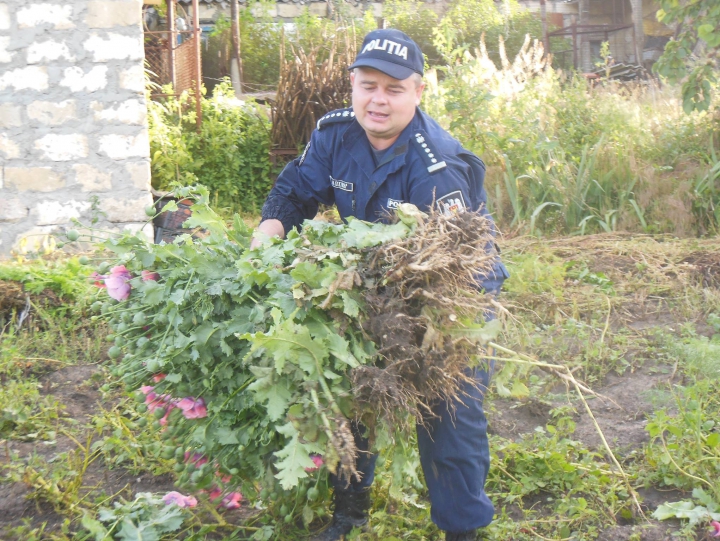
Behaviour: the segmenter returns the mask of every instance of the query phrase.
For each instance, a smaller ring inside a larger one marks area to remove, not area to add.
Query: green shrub
[[[282,36],[282,26],[274,23],[269,13],[269,4],[265,2],[256,2],[239,10],[240,55],[242,59],[243,83],[251,91],[256,91],[259,85],[276,85],[279,78],[280,62],[280,48]],[[231,39],[228,31],[226,40]],[[256,20],[254,13],[260,15]]]
[[[429,8],[427,3],[415,0],[387,0],[383,5],[383,17],[390,27],[402,30],[418,44],[432,66],[441,61],[441,55],[434,46],[433,31],[437,26],[439,18],[436,12]]]
[[[335,35],[346,36],[348,40],[340,39],[337,43],[360,45],[365,33],[377,27],[371,10],[366,11],[364,18],[352,20],[343,3],[333,6],[338,10],[332,19],[311,14],[308,7],[293,21],[294,29],[286,30],[281,23],[276,23],[269,14],[274,5],[264,1],[258,1],[239,9],[240,54],[242,61],[242,81],[245,92],[255,92],[263,90],[274,90],[279,80],[281,51],[284,42],[286,59],[291,56],[293,49],[301,48],[305,51],[318,50],[315,61],[321,64],[327,57]],[[206,50],[203,54],[203,73],[212,78],[227,76],[230,71],[229,65],[231,44],[230,23],[227,18],[221,16],[216,22],[215,30],[210,36]],[[339,52],[344,53],[342,46]]]
[[[417,0],[389,0],[383,4],[383,16],[388,25],[403,31],[416,41],[432,66],[438,66],[449,60],[453,61],[456,53],[463,49],[473,50],[478,47],[484,34],[488,43],[490,56],[496,63],[502,61],[498,38],[503,37],[508,54],[515,55],[520,49],[527,34],[536,39],[542,37],[541,21],[535,15],[521,8],[516,0],[507,0],[502,8],[491,0],[454,0],[450,2],[447,10],[441,17],[424,2]]]
[[[164,102],[149,102],[149,122],[151,146],[152,187],[161,190],[168,189],[172,182],[178,181],[184,184],[191,184],[200,181],[211,189],[214,205],[236,211],[255,212],[259,210],[272,184],[271,177],[269,122],[264,112],[251,101],[241,105],[234,102],[234,94],[230,84],[226,82],[217,85],[212,98],[202,98],[202,124],[199,133],[195,127],[196,113],[189,95],[185,94],[178,99],[170,98]]]
[[[479,46],[483,33],[490,47],[488,51],[490,58],[499,63],[502,57],[499,45],[499,37],[503,37],[506,49],[511,58],[518,52],[523,44],[526,35],[536,38],[542,38],[541,21],[525,10],[520,8],[516,0],[510,0],[503,2],[504,8],[499,8],[496,2],[489,0],[454,0],[442,20],[458,31],[456,45],[464,45],[473,49]]]

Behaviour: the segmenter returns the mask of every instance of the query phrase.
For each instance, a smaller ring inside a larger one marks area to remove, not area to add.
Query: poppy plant
[[[109,276],[105,279],[105,283],[109,296],[114,299],[120,301],[125,300],[129,297],[131,288],[129,280],[133,277],[123,264],[112,268]]]
[[[233,478],[229,475],[224,475],[219,471],[216,472],[216,477],[220,477],[221,482],[226,484],[230,482]]]
[[[172,402],[168,402],[167,404],[167,408],[164,415],[163,416],[159,421],[160,425],[163,426],[167,426],[169,418],[169,416],[172,410],[176,407],[174,403]]]
[[[110,297],[116,300],[121,301],[125,300],[129,297],[131,289],[129,282],[133,277],[124,265],[120,265],[112,268],[109,275],[101,275],[96,272],[91,273],[91,277],[97,287],[106,288]]]
[[[175,491],[171,491],[162,498],[164,503],[167,505],[173,504],[177,505],[182,508],[195,507],[197,504],[197,499],[192,496],[185,496],[180,493]]]
[[[203,465],[208,462],[208,458],[199,453],[195,453],[191,455],[189,451],[185,451],[184,460],[187,464],[188,462],[192,464],[197,468],[201,467]]]
[[[192,419],[203,418],[207,416],[207,409],[204,401],[201,397],[196,400],[194,397],[186,397],[179,401],[177,405],[183,412],[183,415],[188,419]]]
[[[159,395],[154,392],[154,387],[146,385],[140,388],[141,392],[146,395],[145,402],[148,408],[148,411],[153,412],[156,408],[164,407],[168,404],[174,405],[170,396],[168,395]]]
[[[105,288],[106,287],[104,281],[107,277],[96,272],[92,272],[94,273],[91,273],[90,278],[94,280],[94,285],[97,287],[101,288]]]
[[[156,272],[146,270],[142,270],[141,272],[141,276],[143,281],[157,281],[160,277],[160,275]]]
[[[310,456],[310,457],[314,464],[314,467],[309,467],[305,468],[305,471],[310,473],[318,470],[324,465],[324,461],[322,456],[315,454],[311,455]]]
[[[237,492],[232,492],[224,497],[222,501],[221,506],[227,509],[236,509],[240,507],[240,502],[242,501],[242,497],[241,493]]]

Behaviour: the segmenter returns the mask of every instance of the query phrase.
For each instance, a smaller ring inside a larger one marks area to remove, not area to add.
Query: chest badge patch
[[[331,184],[333,188],[349,192],[354,192],[354,183],[350,182],[342,181],[344,180],[334,179],[331,175],[330,178]]]
[[[444,215],[450,217],[465,212],[466,208],[462,192],[458,190],[444,196],[436,201],[438,211]]]
[[[386,208],[394,210],[398,208],[400,204],[404,203],[403,202],[402,200],[397,200],[390,198],[388,198]]]

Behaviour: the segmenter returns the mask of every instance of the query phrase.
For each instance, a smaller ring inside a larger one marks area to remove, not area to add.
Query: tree
[[[720,2],[716,0],[660,0],[661,8],[657,13],[658,21],[668,25],[677,25],[676,36],[667,43],[663,54],[653,68],[655,72],[671,81],[683,81],[682,90],[683,108],[687,114],[695,110],[703,111],[710,107],[712,83],[717,82],[718,59],[720,55]]]

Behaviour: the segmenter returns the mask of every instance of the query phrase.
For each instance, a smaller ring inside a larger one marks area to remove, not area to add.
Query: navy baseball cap
[[[405,80],[414,73],[423,74],[424,68],[424,61],[422,53],[418,45],[406,34],[396,29],[379,29],[366,34],[361,48],[354,63],[348,69],[367,67],[378,70],[398,80]]]

